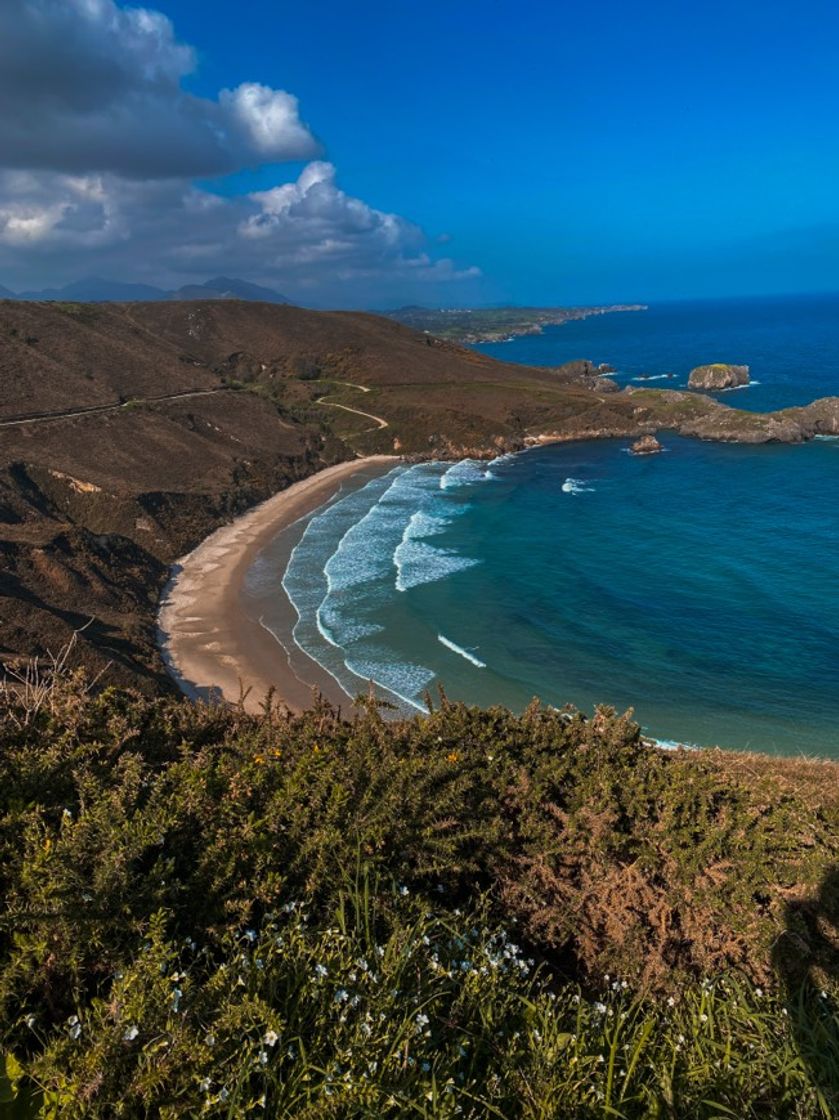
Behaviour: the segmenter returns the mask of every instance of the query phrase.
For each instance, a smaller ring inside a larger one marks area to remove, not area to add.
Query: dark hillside
[[[159,338],[112,307],[87,304],[35,303],[0,301],[0,418],[111,402],[124,398],[159,395],[219,384],[218,379],[175,343]]]
[[[315,313],[277,305],[223,301],[196,303],[94,304],[0,302],[0,598],[0,654],[44,653],[59,646],[76,630],[95,618],[82,637],[81,652],[93,668],[114,660],[116,677],[162,684],[165,680],[155,647],[154,610],[168,565],[221,522],[326,463],[364,450],[370,420],[317,403],[322,395],[346,393],[353,403],[362,391],[322,379],[352,380],[371,388],[361,407],[374,412],[375,385],[397,382],[466,385],[500,370],[509,382],[527,375],[518,367],[504,367],[458,346],[436,344],[400,325],[368,315]],[[495,413],[470,415],[468,401],[461,420],[452,412],[432,422],[484,446],[499,424]],[[385,451],[399,444],[399,434],[383,433]],[[560,380],[553,374],[531,371],[544,379]],[[412,431],[414,420],[406,416],[405,431]]]

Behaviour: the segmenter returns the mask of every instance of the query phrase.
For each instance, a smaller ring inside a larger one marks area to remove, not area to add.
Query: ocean
[[[298,612],[295,643],[353,695],[365,691],[370,677],[401,710],[420,711],[441,684],[450,698],[520,710],[534,697],[554,705],[631,707],[645,732],[662,742],[839,757],[839,509],[836,498],[839,440],[819,439],[802,446],[744,446],[709,444],[664,435],[665,454],[644,458],[630,456],[626,439],[550,446],[490,462],[404,464],[342,492],[297,527],[298,540],[286,570],[273,572]],[[551,366],[579,356],[614,365],[621,384],[648,374],[654,385],[679,385],[693,366],[710,360],[748,363],[755,383],[720,398],[740,407],[772,410],[839,393],[839,297],[668,304],[642,312],[601,316],[481,349],[513,361]]]

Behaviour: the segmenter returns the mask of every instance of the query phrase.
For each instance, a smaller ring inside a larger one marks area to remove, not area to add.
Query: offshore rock
[[[632,454],[639,455],[648,455],[662,452],[663,448],[661,444],[654,435],[648,434],[643,436],[634,442],[631,447]]]
[[[707,391],[716,391],[748,385],[750,380],[748,365],[734,365],[723,363],[713,363],[694,368],[689,374],[688,383],[689,388]]]

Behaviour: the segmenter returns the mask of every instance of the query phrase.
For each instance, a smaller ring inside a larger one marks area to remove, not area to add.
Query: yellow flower
[[[459,756],[457,752],[453,751],[447,756],[447,760],[453,764],[458,762]]]

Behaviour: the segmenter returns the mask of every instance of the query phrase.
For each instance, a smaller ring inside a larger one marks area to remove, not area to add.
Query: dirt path
[[[375,425],[364,430],[361,434],[365,434],[371,431],[382,430],[389,427],[389,422],[383,418],[336,402],[327,401],[325,396],[317,399],[315,403],[328,407],[334,407],[375,421]]]
[[[225,387],[185,391],[178,393],[146,398],[134,398],[124,401],[55,412],[33,414],[26,416],[0,420],[0,427],[16,426],[111,412],[144,404],[158,403],[210,395],[220,392],[231,391]]]

